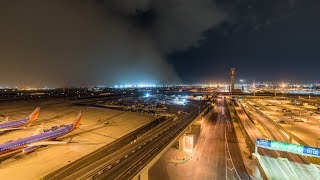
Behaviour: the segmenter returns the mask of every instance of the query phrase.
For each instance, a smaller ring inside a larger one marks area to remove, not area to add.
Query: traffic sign
[[[259,147],[274,150],[283,151],[301,155],[309,156],[313,156],[320,157],[320,149],[312,147],[299,145],[297,144],[292,144],[284,142],[275,141],[273,140],[257,139],[256,144],[257,147]]]

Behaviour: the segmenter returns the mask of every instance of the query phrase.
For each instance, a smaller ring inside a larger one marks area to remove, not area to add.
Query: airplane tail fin
[[[80,122],[83,116],[83,112],[81,111],[80,111],[77,117],[73,122],[73,129],[76,129],[80,124]]]
[[[40,111],[40,107],[38,107],[27,117],[29,118],[27,123],[29,123],[29,125],[35,120],[37,119]]]

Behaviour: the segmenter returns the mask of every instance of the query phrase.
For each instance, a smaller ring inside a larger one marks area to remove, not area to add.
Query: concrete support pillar
[[[193,152],[194,144],[193,145],[194,141],[194,135],[188,134],[190,135],[185,135],[185,152],[190,153],[192,153]]]
[[[185,149],[185,134],[183,134],[179,139],[179,149],[180,151],[184,151]]]
[[[139,176],[139,180],[148,180],[148,176],[149,178],[148,173],[148,169],[146,169],[146,170],[142,172]]]
[[[191,124],[188,128],[188,131],[187,129],[186,133],[190,133],[192,130],[192,126]]]

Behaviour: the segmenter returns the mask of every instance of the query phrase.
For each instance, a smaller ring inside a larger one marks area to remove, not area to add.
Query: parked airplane
[[[8,121],[8,117],[6,117],[5,122],[0,124],[0,132],[3,131],[15,130],[20,129],[25,129],[29,127],[33,121],[37,119],[39,114],[40,109],[38,106],[29,116],[21,120],[12,121]]]
[[[28,153],[40,147],[40,146],[53,145],[66,144],[71,141],[70,139],[68,142],[64,141],[51,141],[53,140],[69,133],[76,129],[80,124],[83,114],[81,111],[73,122],[72,124],[66,125],[61,125],[60,127],[56,126],[52,127],[51,129],[40,132],[40,134],[29,136],[31,137],[21,138],[17,140],[11,141],[10,141],[0,145],[0,155],[8,153],[22,149],[23,153]]]

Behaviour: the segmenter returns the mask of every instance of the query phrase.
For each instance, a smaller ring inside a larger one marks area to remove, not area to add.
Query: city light
[[[149,84],[139,83],[137,84],[127,84],[115,85],[114,88],[154,88],[158,86],[155,84]]]
[[[287,84],[286,83],[282,83],[280,86],[282,87],[280,88],[286,88],[287,86]]]

